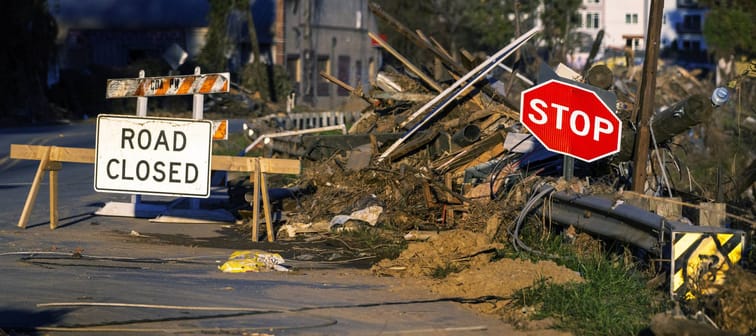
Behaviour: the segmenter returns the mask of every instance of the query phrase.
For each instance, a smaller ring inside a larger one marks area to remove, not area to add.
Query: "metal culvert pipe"
[[[647,232],[635,227],[615,218],[598,213],[568,205],[554,202],[547,211],[547,215],[554,221],[566,225],[571,225],[580,230],[615,240],[625,242],[636,246],[643,249],[656,256],[661,256],[661,247],[659,246],[657,237]]]
[[[453,134],[452,139],[453,142],[463,147],[472,144],[480,139],[481,131],[479,127],[473,124],[467,124],[455,133]]]

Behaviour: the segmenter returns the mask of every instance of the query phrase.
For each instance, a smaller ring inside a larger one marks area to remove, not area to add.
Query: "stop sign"
[[[587,162],[591,162],[616,153],[620,150],[621,130],[621,121],[594,91],[571,84],[553,79],[528,89],[521,93],[520,122],[549,150],[574,157]]]

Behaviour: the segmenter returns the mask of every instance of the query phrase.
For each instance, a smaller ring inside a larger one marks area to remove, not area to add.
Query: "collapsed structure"
[[[342,227],[350,221],[381,225],[403,231],[418,229],[442,230],[462,228],[485,233],[492,241],[507,238],[516,248],[539,254],[518,237],[530,214],[539,208],[543,219],[558,224],[558,231],[578,230],[603,239],[631,244],[642,254],[669,261],[664,266],[668,271],[671,295],[682,298],[692,296],[694,280],[710,273],[720,283],[726,270],[739,261],[748,247],[746,231],[753,226],[752,214],[728,212],[722,198],[710,199],[696,194],[690,181],[687,192],[671,183],[670,166],[678,164],[667,147],[686,132],[706,121],[726,97],[727,91],[714,90],[681,67],[664,66],[657,82],[657,112],[651,121],[651,140],[647,181],[632,181],[633,144],[636,134],[637,90],[640,74],[631,67],[619,75],[601,63],[590,68],[584,75],[559,66],[553,76],[590,85],[596,91],[609,90],[616,96],[615,113],[622,122],[621,146],[618,153],[591,163],[575,160],[573,170],[566,172],[572,158],[548,150],[521,127],[518,94],[544,79],[543,75],[519,72],[502,63],[538,31],[532,29],[487,59],[462,51],[462,61],[458,61],[433,39],[412,31],[374,5],[372,11],[416,45],[430,52],[455,81],[443,83],[433,78],[381,40],[382,47],[404,65],[404,69],[388,69],[378,74],[374,90],[368,93],[321,72],[321,76],[352,94],[347,106],[361,115],[344,135],[298,135],[266,138],[264,151],[307,159],[304,180],[318,190],[313,197],[298,198],[298,212],[284,226],[289,235],[313,230],[308,223],[327,222],[326,228]],[[253,120],[250,127],[269,132],[290,131],[303,125],[295,114]],[[754,184],[753,174],[747,172],[719,194],[738,195]],[[330,127],[342,122],[314,113],[308,119],[311,128]],[[634,182],[646,185],[645,194],[626,191]],[[366,221],[354,213],[371,209],[373,221]],[[685,168],[677,167],[677,179],[685,180]],[[540,63],[540,73],[552,71]],[[537,69],[538,63],[520,68]]]

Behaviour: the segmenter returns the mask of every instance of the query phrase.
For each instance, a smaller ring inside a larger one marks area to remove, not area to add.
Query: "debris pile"
[[[564,240],[584,246],[589,250],[601,249],[588,236],[628,243],[660,258],[673,231],[691,226],[680,204],[703,211],[705,207],[687,202],[715,201],[704,194],[689,171],[668,147],[670,143],[685,145],[694,140],[717,107],[710,98],[714,87],[697,79],[695,74],[676,66],[663,66],[658,70],[655,113],[650,125],[652,138],[645,194],[623,193],[631,184],[633,150],[640,72],[597,64],[581,75],[561,65],[554,71],[534,57],[521,57],[534,62],[515,69],[496,65],[526,44],[528,32],[492,57],[478,57],[463,50],[463,61],[457,61],[438,44],[394,21],[391,25],[422,49],[432,54],[446,76],[430,76],[383,41],[379,43],[404,66],[380,71],[371,91],[355,88],[321,73],[326,79],[351,92],[350,103],[362,102],[361,116],[344,135],[302,135],[289,140],[287,148],[266,144],[274,153],[291,155],[306,159],[301,182],[316,187],[318,192],[296,200],[296,213],[289,218],[277,237],[289,240],[304,232],[377,226],[404,235],[406,239],[426,240],[422,243],[412,243],[397,259],[378,262],[371,270],[379,275],[450,278],[435,285],[437,291],[452,295],[451,287],[464,293],[491,293],[491,287],[501,286],[501,278],[487,285],[469,275],[487,274],[481,269],[493,270],[493,278],[510,268],[527,269],[525,264],[514,266],[492,258],[503,246],[501,242],[512,241],[515,249],[538,253],[521,242],[517,234],[530,211],[540,212],[544,237],[557,221]],[[570,178],[565,179],[566,156],[547,150],[520,125],[520,92],[538,83],[557,77],[616,94],[616,114],[622,122],[621,151],[590,163],[576,160]],[[557,265],[538,263],[533,273],[566,281],[581,281],[580,276],[564,268],[546,273]],[[380,209],[377,221],[368,222],[352,214],[372,208]],[[741,216],[731,216],[753,230],[753,213],[744,212]],[[748,188],[754,184],[752,173],[737,180]],[[534,276],[525,276],[521,287],[533,284]],[[670,198],[670,204],[659,199],[673,194],[680,198]],[[732,246],[745,243],[736,236]],[[391,22],[387,13],[375,13]],[[664,212],[670,205],[678,211]],[[505,297],[512,292],[495,292]]]

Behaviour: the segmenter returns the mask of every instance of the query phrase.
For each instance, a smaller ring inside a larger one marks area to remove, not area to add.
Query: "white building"
[[[596,59],[624,54],[626,46],[633,49],[637,58],[645,48],[645,39],[647,32],[651,0],[583,0],[583,4],[579,10],[580,19],[575,30],[577,33],[590,35],[593,41],[601,29],[605,30],[599,54]],[[665,0],[664,5],[660,41],[660,47],[663,51],[662,55],[672,57],[684,65],[701,66],[707,63],[707,48],[703,38],[702,31],[706,10],[699,5],[697,0]],[[581,50],[574,52],[570,65],[577,68],[582,67],[588,54],[589,46],[582,46]]]

